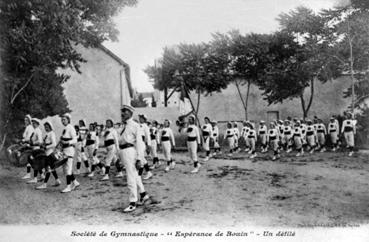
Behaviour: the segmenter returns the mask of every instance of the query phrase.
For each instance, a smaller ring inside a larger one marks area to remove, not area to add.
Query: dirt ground
[[[278,161],[271,161],[271,154],[261,155],[252,161],[242,152],[229,159],[224,156],[218,156],[205,163],[198,174],[190,174],[192,167],[185,153],[174,153],[174,158],[177,163],[175,170],[165,174],[163,166],[154,171],[154,177],[145,183],[146,189],[153,199],[144,206],[129,214],[122,213],[123,208],[127,205],[127,195],[126,178],[114,178],[106,182],[99,181],[100,175],[91,179],[79,174],[77,178],[81,185],[76,191],[68,194],[60,194],[61,187],[50,187],[45,191],[36,191],[34,185],[28,185],[19,178],[24,175],[25,168],[18,168],[4,164],[0,167],[0,224],[33,224],[40,225],[55,224],[59,225],[82,224],[103,225],[128,223],[142,225],[164,226],[168,225],[175,226],[263,226],[294,227],[363,225],[369,223],[369,153],[356,153],[352,158],[342,153],[319,153],[296,158],[294,153],[285,155]],[[48,183],[53,184],[53,176]],[[65,182],[60,169],[59,174]],[[115,174],[114,168],[111,174]]]

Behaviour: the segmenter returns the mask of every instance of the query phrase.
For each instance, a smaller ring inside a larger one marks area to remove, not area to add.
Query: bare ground
[[[164,173],[164,166],[154,171],[154,178],[144,182],[146,189],[153,198],[149,203],[130,214],[125,214],[121,211],[127,204],[128,191],[125,178],[115,179],[105,182],[99,181],[100,175],[90,179],[81,175],[77,177],[81,185],[76,191],[68,194],[60,194],[61,187],[55,188],[50,186],[46,191],[36,191],[34,185],[29,185],[19,179],[24,173],[25,168],[18,168],[8,165],[0,165],[0,224],[34,224],[38,225],[53,224],[61,225],[80,224],[107,225],[112,224],[130,224],[160,226],[236,226],[263,226],[294,227],[362,225],[369,223],[369,154],[359,153],[349,158],[343,153],[330,153],[326,152],[297,158],[292,154],[283,154],[280,160],[273,162],[270,154],[258,156],[254,161],[248,159],[246,154],[240,153],[229,159],[224,156],[219,156],[203,164],[198,174],[190,174],[192,167],[185,153],[176,153],[174,157],[177,163],[175,170],[168,173]],[[48,183],[53,184],[53,176]],[[60,169],[59,176],[64,178]]]

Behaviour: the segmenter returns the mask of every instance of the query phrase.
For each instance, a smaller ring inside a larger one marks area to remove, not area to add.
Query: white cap
[[[121,107],[121,111],[126,110],[128,110],[132,112],[133,114],[135,110],[131,105],[124,105]]]
[[[50,126],[51,130],[54,130],[54,128],[51,122],[49,121],[45,121],[43,125],[45,126],[47,124]]]
[[[40,119],[34,118],[33,117],[31,121],[34,122],[38,123],[40,126],[41,122]]]

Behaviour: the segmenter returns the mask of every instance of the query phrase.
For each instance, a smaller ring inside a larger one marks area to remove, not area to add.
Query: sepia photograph
[[[369,242],[369,0],[0,0],[0,242],[89,241],[336,241]]]

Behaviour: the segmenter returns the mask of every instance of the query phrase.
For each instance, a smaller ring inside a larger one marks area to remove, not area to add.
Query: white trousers
[[[171,145],[170,141],[163,141],[161,142],[162,146],[164,155],[164,159],[167,161],[171,161]]]
[[[77,142],[76,147],[76,151],[77,161],[80,162],[87,160],[87,156],[86,156],[85,152],[82,152],[83,145],[82,142]]]
[[[158,157],[157,150],[157,141],[155,140],[151,140],[150,151],[151,156],[154,158],[154,157]]]
[[[354,135],[353,131],[349,131],[351,132],[344,132],[344,136],[347,146],[352,147],[354,147]]]
[[[301,137],[295,136],[294,135],[294,140],[295,148],[297,149],[301,149],[302,147],[302,141]]]
[[[125,166],[127,179],[127,186],[129,190],[129,202],[137,202],[138,200],[138,193],[141,193],[145,191],[143,183],[142,184],[141,176],[138,175],[138,172],[135,165],[136,163],[137,157],[137,153],[134,147],[129,147],[131,148],[121,149],[119,151],[119,157]]]
[[[95,145],[88,145],[90,146],[86,146],[88,160],[90,161],[92,165],[95,165],[99,163],[100,162],[97,157],[98,156],[94,156],[93,154],[95,149]]]
[[[192,161],[194,161],[192,162],[198,161],[197,152],[197,145],[198,147],[197,141],[187,141],[187,145],[188,151]]]
[[[72,175],[73,169],[73,159],[72,157],[68,157],[66,164],[65,162],[63,166],[63,171],[65,175]]]
[[[148,163],[145,157],[146,151],[146,143],[142,142],[144,143],[140,146],[141,148],[141,154],[143,154],[143,158],[142,156],[140,160],[144,166],[146,164]]]
[[[210,149],[210,137],[208,136],[204,136],[203,148],[205,151],[209,151]],[[196,144],[196,141],[195,142]]]
[[[267,145],[267,135],[265,134],[261,134],[260,137],[260,141],[262,145]]]
[[[330,140],[332,144],[336,144],[338,141],[338,132],[337,131],[335,132],[330,132]]]
[[[234,149],[235,145],[235,141],[234,137],[229,137],[231,138],[227,138],[228,143],[229,147],[229,149],[232,149],[230,150]]]
[[[306,136],[307,142],[307,144],[311,147],[315,147],[316,145],[315,140],[315,136],[313,135],[308,135]]]
[[[111,145],[107,147],[106,146],[107,152],[107,154],[104,160],[105,167],[106,166],[110,166],[113,161],[115,161],[116,157],[116,147],[113,143],[113,145]]]
[[[220,148],[220,146],[218,141],[218,137],[212,137],[212,139],[214,143],[214,148]]]

